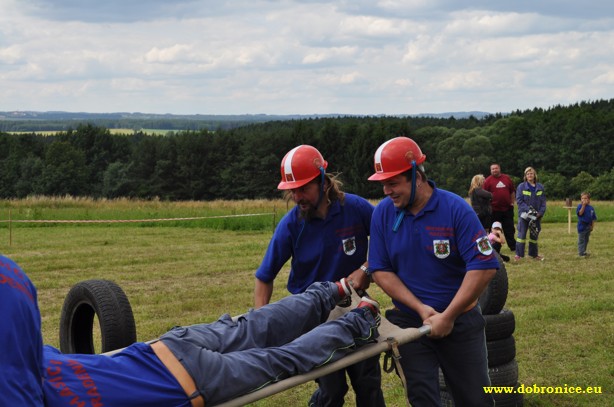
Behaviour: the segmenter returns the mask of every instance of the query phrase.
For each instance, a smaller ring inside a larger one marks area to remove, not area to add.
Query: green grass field
[[[112,279],[123,288],[131,302],[137,326],[138,340],[151,340],[173,326],[212,321],[224,312],[233,315],[245,312],[252,305],[254,280],[253,274],[260,262],[272,233],[273,215],[263,215],[264,223],[243,227],[253,218],[225,218],[226,224],[207,225],[202,220],[152,223],[93,224],[13,224],[10,229],[7,222],[0,222],[0,252],[16,260],[30,276],[38,288],[45,342],[57,346],[60,312],[65,295],[73,284],[86,279]],[[564,216],[558,223],[544,223],[540,241],[540,251],[546,258],[544,262],[526,260],[518,264],[507,264],[510,288],[506,306],[516,315],[516,344],[521,383],[530,386],[600,386],[603,394],[525,394],[525,406],[599,406],[614,405],[614,366],[611,360],[614,346],[613,264],[614,204],[593,202],[600,220],[592,234],[589,249],[591,257],[583,259],[577,257],[575,223],[568,234],[565,209],[560,208]],[[101,202],[39,199],[34,201],[0,201],[0,221],[8,220],[9,207],[12,219],[133,219],[255,213],[276,213],[277,218],[286,210],[285,203],[272,201],[228,203]],[[305,405],[316,385],[309,383],[254,404],[258,406]],[[399,379],[391,374],[384,374],[383,387],[388,406],[404,406],[403,392]],[[286,266],[277,280],[273,299],[278,299],[288,294],[285,288],[288,270]],[[369,291],[386,307],[391,303],[376,286]],[[349,394],[348,405],[354,404]]]

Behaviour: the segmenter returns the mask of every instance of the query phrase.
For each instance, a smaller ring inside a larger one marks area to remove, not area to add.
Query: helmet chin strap
[[[395,222],[393,226],[393,232],[397,232],[405,216],[407,211],[411,208],[413,204],[415,199],[416,183],[416,162],[412,159],[412,172],[411,191],[410,198],[408,204],[404,208],[400,209],[399,213]]]

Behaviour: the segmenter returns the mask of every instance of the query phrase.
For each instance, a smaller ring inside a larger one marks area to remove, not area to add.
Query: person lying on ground
[[[235,322],[227,313],[214,323],[174,328],[151,344],[137,343],[109,357],[104,355],[64,354],[47,345],[44,349],[46,375],[44,387],[47,406],[72,406],[76,401],[94,405],[131,406],[207,406],[222,403],[288,377],[305,373],[325,364],[333,362],[352,352],[361,345],[375,341],[378,335],[379,305],[373,299],[364,296],[358,307],[338,319],[326,322],[329,314],[337,304],[351,294],[349,284],[344,280],[336,283],[328,282],[314,283],[302,294],[292,295],[241,316]]]
[[[21,341],[26,347],[21,351],[19,342],[12,342],[16,348],[10,352],[33,362],[26,365],[12,364],[15,369],[3,371],[2,376],[39,377],[43,373],[43,380],[31,380],[33,398],[26,405],[58,407],[63,406],[129,406],[170,407],[209,406],[221,403],[295,375],[299,375],[340,359],[365,344],[376,341],[380,321],[379,304],[366,295],[356,308],[335,320],[327,321],[330,312],[352,294],[349,284],[345,279],[338,282],[316,282],[303,293],[286,297],[279,301],[248,312],[234,320],[227,313],[212,323],[174,328],[151,343],[136,343],[112,355],[65,354],[41,341]],[[19,310],[18,304],[23,301],[34,317],[29,319],[40,337],[40,319],[34,286],[16,264],[0,255],[0,283],[18,276],[25,290],[20,290],[17,284],[0,284],[0,297],[10,292],[15,303],[13,309]],[[3,394],[3,400],[24,400],[23,389],[10,385]],[[15,312],[3,320],[4,326],[21,325],[20,314]],[[2,329],[1,344],[10,336],[10,329]]]

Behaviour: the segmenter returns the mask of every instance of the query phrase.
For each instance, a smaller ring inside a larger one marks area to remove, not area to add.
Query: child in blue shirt
[[[578,206],[576,212],[578,219],[577,227],[578,235],[578,250],[579,256],[585,258],[589,255],[587,252],[587,247],[590,235],[594,227],[594,223],[597,219],[594,208],[590,204],[590,193],[584,191],[581,195],[581,202]]]

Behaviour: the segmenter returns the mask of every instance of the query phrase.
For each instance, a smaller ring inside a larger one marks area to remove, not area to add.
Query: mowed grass
[[[72,285],[86,279],[109,279],[118,283],[130,299],[136,321],[138,340],[146,341],[155,338],[173,326],[213,321],[222,313],[241,314],[253,305],[254,272],[262,259],[272,232],[270,217],[264,229],[224,230],[219,227],[186,227],[186,223],[122,224],[111,226],[104,224],[52,224],[42,227],[23,224],[12,229],[9,243],[9,227],[0,223],[0,252],[16,260],[28,273],[38,288],[45,342],[57,346],[60,312],[66,294]],[[600,386],[603,394],[527,394],[524,399],[526,406],[613,406],[614,368],[611,355],[614,348],[613,263],[614,221],[599,221],[589,243],[590,258],[582,259],[577,257],[575,222],[569,235],[566,223],[544,223],[540,241],[540,253],[547,257],[544,262],[526,260],[518,264],[506,264],[510,288],[506,306],[516,314],[516,340],[519,381],[527,386]],[[258,402],[256,406],[305,405],[316,384],[309,383]],[[185,214],[187,209],[173,209],[173,204],[124,202],[125,208],[113,215],[131,213],[136,219],[144,211],[156,216],[163,212],[169,216]],[[384,374],[383,387],[388,406],[405,406],[400,380],[394,374]],[[276,281],[274,300],[288,294],[285,288],[288,270],[286,266]],[[224,209],[214,209],[224,213],[252,213],[247,201],[240,210],[232,204],[219,202]],[[369,291],[387,308],[391,301],[375,286]],[[93,220],[105,210],[100,202],[87,210]],[[17,201],[8,205],[0,208],[4,220],[7,206],[19,212]],[[609,211],[595,204],[600,220]],[[39,216],[52,214],[42,202]],[[149,205],[169,205],[163,210],[153,210]],[[194,213],[206,214],[208,208],[200,207]],[[347,397],[348,405],[354,405],[352,392]],[[74,216],[83,215],[83,209],[75,209]],[[145,209],[135,209],[135,205],[144,205]]]

